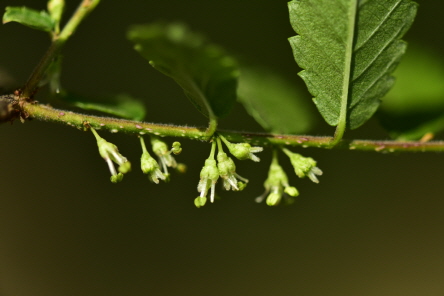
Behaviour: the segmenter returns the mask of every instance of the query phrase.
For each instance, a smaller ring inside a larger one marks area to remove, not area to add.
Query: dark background
[[[136,138],[126,135],[101,133],[106,139],[118,145],[121,152],[133,162],[134,169],[121,184],[110,184],[106,165],[100,157],[93,136],[68,127],[34,121],[23,124],[16,120],[13,125],[2,124],[0,130],[0,296],[78,295],[375,295],[444,295],[444,232],[443,155],[436,153],[412,154],[383,154],[367,152],[308,149],[293,149],[316,159],[324,174],[319,185],[297,178],[289,165],[285,164],[291,182],[301,193],[293,206],[268,207],[254,202],[254,198],[262,193],[270,158],[269,148],[260,154],[261,163],[237,161],[238,173],[250,179],[250,185],[241,193],[226,192],[217,186],[222,199],[197,210],[193,203],[201,168],[210,148],[208,144],[182,139],[184,151],[177,159],[189,165],[186,175],[173,174],[170,184],[153,185],[139,170],[140,147]],[[272,68],[301,84],[287,38],[294,35],[289,24],[286,1],[177,1],[127,1],[104,1],[80,27],[64,49],[63,86],[70,90],[95,96],[125,92],[146,100],[147,121],[179,124],[206,125],[205,119],[195,110],[172,80],[156,72],[134,51],[125,37],[125,30],[130,24],[166,20],[182,20],[232,52]],[[46,34],[12,23],[0,27],[0,66],[21,86],[49,44]],[[439,53],[443,46],[442,1],[420,1],[419,16],[405,39],[421,45],[433,46]],[[260,127],[248,117],[241,106],[237,106],[230,117],[221,121],[220,127],[259,131]],[[346,133],[346,138],[388,138],[375,119],[358,130]],[[2,6],[27,5],[37,9],[45,8],[45,0],[10,0],[1,2]],[[331,135],[335,129],[327,126],[317,114],[320,123],[312,134]],[[68,0],[68,16],[78,3]]]

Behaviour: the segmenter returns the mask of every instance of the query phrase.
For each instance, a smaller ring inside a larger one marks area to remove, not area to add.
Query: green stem
[[[206,136],[206,140],[210,140],[212,136],[213,136],[217,129],[218,123],[217,118],[215,117],[211,117],[209,121],[209,125],[205,132]]]
[[[36,67],[33,71],[31,75],[28,79],[23,89],[22,93],[22,97],[26,98],[30,98],[35,92],[38,87],[39,82],[41,81],[51,63],[56,57],[60,51],[63,46],[69,38],[75,31],[83,19],[96,7],[100,0],[83,0],[71,18],[67,23],[61,32],[58,36],[54,36],[52,43],[49,48]]]
[[[207,141],[209,137],[208,129],[196,127],[149,123],[105,117],[80,114],[70,111],[53,109],[53,108],[38,104],[24,103],[22,112],[31,118],[43,121],[59,123],[71,126],[82,130],[86,130],[90,127],[115,133],[119,132],[142,135],[147,134],[177,137]],[[265,146],[269,145],[310,147],[331,149],[332,137],[309,136],[303,135],[285,135],[265,133],[246,132],[218,130],[218,134],[224,142],[246,142],[254,145]],[[444,152],[444,141],[432,141],[428,142],[412,141],[389,141],[367,140],[346,140],[344,139],[339,141],[334,148],[354,150],[384,152]]]
[[[140,138],[140,142],[142,147],[142,152],[144,153],[148,153],[145,142],[142,136],[138,137]]]
[[[278,158],[277,149],[273,149],[272,156],[272,164],[278,165]]]
[[[216,142],[213,141],[212,144],[210,155],[208,159],[214,159],[215,152],[216,148]]]
[[[98,134],[94,128],[90,128],[95,137],[97,141],[101,139],[101,138]]]
[[[228,148],[229,148],[231,144],[223,135],[219,133],[218,136],[219,134],[219,136],[226,145]],[[242,142],[241,140],[240,142]]]
[[[216,137],[217,144],[219,153],[224,153],[222,143],[220,137]]]

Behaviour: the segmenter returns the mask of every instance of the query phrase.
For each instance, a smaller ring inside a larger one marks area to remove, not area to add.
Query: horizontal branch
[[[106,117],[87,115],[69,111],[55,109],[51,107],[39,104],[25,103],[23,106],[24,113],[30,118],[44,121],[60,123],[83,130],[87,130],[89,126],[114,133],[120,132],[139,135],[150,134],[165,136],[179,137],[197,140],[209,140],[214,132],[216,123],[212,122],[208,128],[181,126],[166,124],[157,124]],[[412,141],[385,141],[363,140],[349,140],[343,139],[335,146],[331,148],[332,137],[328,137],[297,135],[283,135],[267,133],[259,133],[218,130],[217,131],[230,141],[237,142],[247,142],[253,145],[265,146],[272,145],[312,147],[329,149],[334,148],[354,150],[384,152],[429,152],[433,151],[438,152],[444,151],[444,141],[432,141],[428,142]]]

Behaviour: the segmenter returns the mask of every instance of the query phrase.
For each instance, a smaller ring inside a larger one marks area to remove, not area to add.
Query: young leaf
[[[3,24],[10,22],[17,22],[26,26],[43,31],[50,32],[54,29],[54,22],[50,15],[45,11],[38,11],[30,8],[24,7],[6,7],[6,10],[3,16]]]
[[[60,27],[59,26],[62,16],[65,5],[65,1],[63,0],[49,0],[47,4],[48,11],[55,25],[55,29],[58,34]]]
[[[313,117],[310,109],[303,97],[294,84],[286,80],[282,77],[262,68],[254,68],[242,67],[239,79],[238,96],[238,100],[242,103],[249,114],[266,130],[270,132],[286,134],[306,133],[313,124]]]
[[[383,102],[379,113],[379,117],[383,126],[388,130],[391,136],[400,140],[417,140],[422,138],[425,134],[438,132],[444,130],[444,61],[440,55],[426,49],[423,46],[419,47],[412,46],[406,54],[403,61],[394,73],[397,82],[392,90],[388,93]]]
[[[182,87],[186,95],[200,112],[211,118],[224,116],[229,112],[236,99],[237,78],[238,74],[236,63],[232,58],[226,55],[222,49],[205,41],[203,37],[191,31],[182,24],[153,24],[135,26],[129,29],[127,36],[135,44],[135,48],[155,69],[172,78]]]
[[[293,28],[298,35],[289,39],[292,47],[295,59],[299,66],[304,69],[299,75],[304,79],[318,109],[329,125],[347,126],[353,129],[357,128],[372,116],[380,104],[380,100],[388,91],[393,86],[394,80],[391,74],[397,65],[406,48],[406,43],[400,40],[411,25],[416,14],[417,4],[410,0],[298,0],[289,1],[290,20]]]
[[[145,116],[145,109],[143,104],[138,100],[126,94],[122,94],[116,95],[108,100],[110,103],[96,103],[88,101],[86,98],[80,98],[71,94],[65,94],[63,99],[68,102],[75,106],[85,110],[92,110],[101,112],[116,116],[127,119],[139,121],[143,120]]]

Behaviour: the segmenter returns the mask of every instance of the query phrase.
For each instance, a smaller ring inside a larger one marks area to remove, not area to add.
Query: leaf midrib
[[[347,120],[347,115],[349,95],[350,84],[351,78],[351,69],[353,54],[353,48],[355,36],[356,17],[357,11],[357,4],[358,0],[354,0],[350,7],[348,23],[348,30],[347,32],[348,36],[346,44],[345,59],[344,69],[343,76],[344,78],[342,88],[341,106],[340,111],[338,122],[333,142],[333,145],[339,141],[342,137],[345,131]]]

